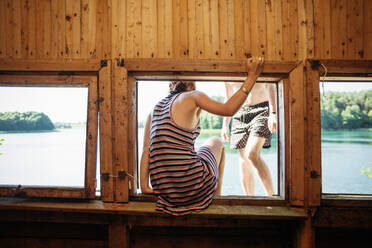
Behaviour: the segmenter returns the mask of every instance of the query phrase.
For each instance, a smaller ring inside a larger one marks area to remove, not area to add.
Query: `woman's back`
[[[181,93],[171,94],[159,102],[155,107],[153,112],[150,133],[149,158],[149,171],[151,183],[154,193],[158,195],[157,209],[173,214],[185,214],[195,210],[200,210],[206,208],[211,202],[217,186],[217,171],[205,163],[217,164],[213,155],[200,151],[198,155],[194,148],[194,142],[200,132],[200,128],[198,124],[194,129],[188,129],[181,127],[173,121],[171,114],[171,108],[174,101]]]

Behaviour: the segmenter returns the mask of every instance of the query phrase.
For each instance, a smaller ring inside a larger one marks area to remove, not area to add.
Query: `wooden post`
[[[304,175],[305,171],[305,128],[304,124],[305,112],[304,81],[304,65],[300,64],[297,68],[292,71],[289,76],[290,88],[290,100],[289,98],[290,106],[290,145],[291,155],[290,178],[291,182],[290,191],[290,202],[292,205],[303,206],[305,198],[305,179]]]
[[[321,197],[321,128],[320,105],[319,82],[319,72],[317,68],[312,68],[311,63],[306,60],[306,78],[304,82],[306,83],[306,98],[307,114],[306,123],[307,131],[306,144],[307,144],[305,156],[306,160],[306,166],[309,168],[306,170],[307,194],[307,204],[310,206],[319,206]]]
[[[110,222],[109,229],[109,247],[112,248],[127,248],[130,246],[129,241],[129,231],[123,217],[114,215],[112,219]]]
[[[137,109],[137,93],[136,88],[137,90],[136,79],[133,77],[128,77],[128,165],[129,173],[131,173],[133,177],[129,178],[130,184],[130,192],[133,196],[137,191],[137,185],[138,179],[137,175],[138,171],[137,164],[137,155],[136,157],[137,149]]]
[[[312,225],[312,220],[311,211],[309,211],[307,219],[301,223],[299,228],[298,228],[296,232],[295,243],[294,247],[297,248],[314,248],[315,246],[315,229]]]
[[[101,175],[113,175],[112,160],[112,140],[113,139],[112,134],[111,96],[111,60],[108,60],[106,66],[102,67],[99,73],[99,110],[100,148],[100,169]],[[114,187],[113,178],[109,176],[107,177],[101,176],[101,199],[106,202],[110,202],[114,201],[114,193],[113,195]]]
[[[113,128],[113,176],[115,180],[114,187],[115,202],[128,202],[128,136],[128,93],[127,70],[117,61],[113,61],[112,66],[112,102]]]

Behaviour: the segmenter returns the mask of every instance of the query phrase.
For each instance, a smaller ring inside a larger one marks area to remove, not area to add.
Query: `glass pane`
[[[139,159],[142,153],[143,141],[143,135],[146,118],[156,103],[168,94],[168,86],[169,82],[159,82],[142,81],[138,83],[138,149]],[[222,190],[222,195],[226,196],[231,195],[245,195],[242,184],[238,149],[230,149],[230,143],[226,140],[224,143],[226,154],[225,161],[225,167]],[[266,165],[266,175],[270,175],[272,185],[274,194],[278,195],[278,163],[277,140],[276,132],[271,138],[271,147],[267,148],[261,150],[261,156],[260,165],[256,166],[262,166],[262,160]],[[196,149],[202,145],[208,138],[214,136],[221,137],[221,130],[223,117],[213,115],[203,111],[201,115],[200,123],[201,127],[201,132],[195,143]],[[226,92],[224,82],[196,82],[196,89],[205,93],[212,98],[221,102],[225,101]],[[267,196],[256,168],[252,168],[252,173],[254,185],[254,196]],[[262,82],[260,86],[264,85]]]
[[[321,99],[322,151],[322,193],[368,194],[372,194],[372,107],[372,82],[320,82]]]
[[[86,134],[88,87],[16,87],[0,86],[0,139],[4,139],[1,146],[0,167],[0,185],[20,185],[61,186],[84,187],[85,168]]]

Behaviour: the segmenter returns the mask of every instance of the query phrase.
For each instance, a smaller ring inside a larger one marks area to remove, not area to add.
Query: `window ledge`
[[[116,203],[105,203],[98,200],[82,201],[43,199],[32,199],[0,197],[0,210],[10,210],[45,211],[90,213],[115,215],[114,214],[133,216],[172,217],[169,215],[161,213],[155,210],[155,202],[142,202]],[[289,220],[298,221],[306,219],[307,216],[304,209],[300,209],[283,206],[268,206],[226,205],[212,204],[208,209],[194,213],[188,216],[193,216],[197,218],[229,219],[227,218],[239,219],[274,220]]]

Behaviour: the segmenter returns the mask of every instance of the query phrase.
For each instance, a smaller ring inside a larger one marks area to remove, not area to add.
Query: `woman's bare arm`
[[[247,97],[247,92],[250,92],[255,83],[257,78],[262,71],[263,67],[263,58],[251,58],[247,60],[247,69],[248,75],[243,84],[241,89],[234,94],[224,103],[219,102],[209,98],[206,94],[199,91],[194,91],[191,95],[195,102],[196,106],[213,114],[224,116],[231,116],[235,114],[243,104]]]
[[[149,185],[149,149],[150,133],[151,119],[151,114],[149,114],[146,121],[144,136],[143,145],[143,150],[141,158],[140,167],[140,182],[141,192],[149,194],[153,193],[153,191]]]

